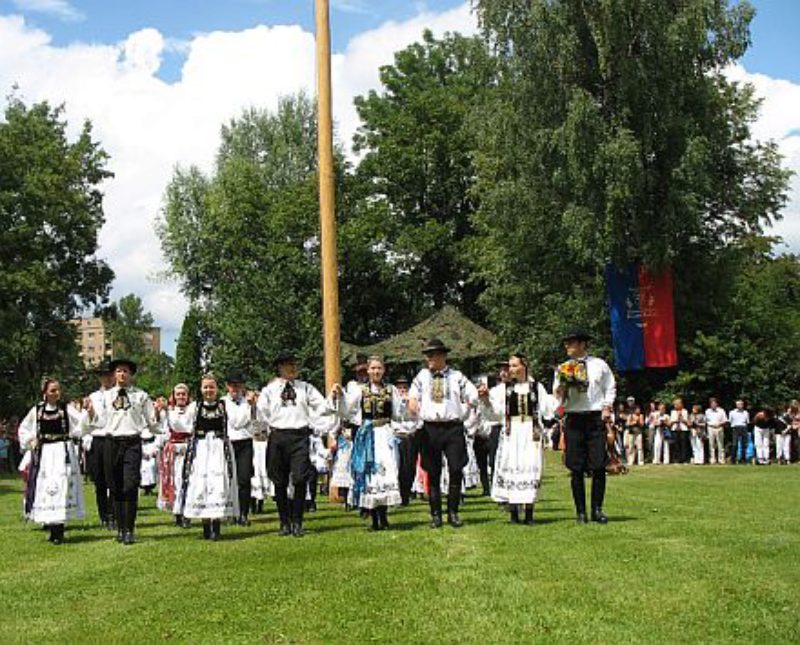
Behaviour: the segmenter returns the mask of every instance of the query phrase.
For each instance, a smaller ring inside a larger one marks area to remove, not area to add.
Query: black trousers
[[[231,442],[233,449],[236,464],[238,493],[240,512],[242,515],[246,516],[250,507],[251,487],[251,482],[254,472],[254,451],[252,439],[244,439]]]
[[[586,513],[584,476],[588,471],[592,476],[591,506],[593,510],[602,508],[605,494],[607,457],[606,448],[605,425],[599,412],[589,412],[585,413],[568,413],[565,420],[566,447],[565,458],[565,465],[571,472],[571,486],[576,513]]]
[[[490,483],[488,469],[489,457],[491,453],[491,438],[477,435],[476,434],[473,445],[481,483],[484,492],[490,491]]]
[[[309,431],[306,427],[299,429],[272,429],[267,454],[267,467],[268,475],[275,485],[275,499],[281,523],[293,522],[302,523],[305,502],[305,493],[309,474],[313,467],[310,461]],[[287,489],[290,480],[294,488],[294,497],[290,513]]]
[[[398,448],[399,457],[398,474],[398,480],[401,498],[404,503],[408,503],[411,497],[413,484],[416,477],[416,465],[419,452],[419,439],[415,433],[400,440]]]
[[[87,467],[95,488],[96,505],[101,522],[105,522],[113,517],[113,500],[106,475],[106,454],[110,448],[111,439],[104,436],[93,436],[90,449],[87,455]]]
[[[678,457],[677,461],[682,464],[690,463],[691,457],[690,430],[678,431],[675,433],[678,453]]]
[[[495,470],[496,458],[499,445],[500,434],[503,426],[497,423],[496,425],[492,425],[489,438],[489,454],[488,459],[492,476],[492,478]]]
[[[114,500],[118,529],[124,531],[133,531],[137,514],[138,496],[138,491],[141,479],[141,472],[142,450],[141,439],[138,435],[132,437],[108,438],[105,453],[105,474],[111,494]]]
[[[457,512],[461,495],[461,490],[463,478],[463,469],[468,462],[464,427],[461,422],[425,422],[420,433],[420,449],[422,464],[429,476],[430,490],[430,509],[432,515],[441,515],[441,489],[440,485],[442,468],[442,455],[446,455],[448,464],[449,484],[447,508],[448,512]]]

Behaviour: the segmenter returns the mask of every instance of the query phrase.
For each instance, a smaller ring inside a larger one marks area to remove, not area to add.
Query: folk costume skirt
[[[353,482],[349,495],[351,504],[361,508],[372,509],[384,506],[396,506],[402,502],[399,487],[399,477],[394,435],[391,424],[376,426],[368,419],[358,430],[351,459],[351,475]]]
[[[264,500],[274,496],[274,486],[267,473],[267,455],[268,441],[253,440],[253,467],[254,471],[251,480],[251,496],[257,500]]]
[[[208,433],[205,437],[191,440],[187,457],[190,461],[188,479],[184,484],[185,498],[183,506],[183,515],[188,518],[213,519],[221,519],[227,517],[236,517],[240,515],[235,461],[233,457],[233,448],[227,440],[216,437],[213,433]]]
[[[81,519],[85,517],[85,510],[80,469],[76,451],[72,441],[60,441],[43,444],[32,453],[32,462],[30,468],[28,486],[35,485],[34,489],[28,491],[29,499],[26,505],[26,519],[43,524],[62,524],[73,519]]]
[[[543,468],[543,445],[539,428],[534,439],[534,420],[521,421],[514,419],[511,423],[509,432],[501,428],[491,493],[493,499],[498,502],[513,504],[530,504],[535,502],[538,497]]]

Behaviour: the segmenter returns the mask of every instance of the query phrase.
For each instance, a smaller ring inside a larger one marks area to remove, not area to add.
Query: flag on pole
[[[610,313],[615,365],[619,371],[637,371],[648,367],[655,368],[671,367],[677,365],[677,355],[674,316],[672,273],[669,269],[655,275],[636,262],[621,270],[608,263],[606,269],[607,291]]]

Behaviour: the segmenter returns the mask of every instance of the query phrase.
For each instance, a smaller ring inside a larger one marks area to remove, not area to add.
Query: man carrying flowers
[[[568,360],[559,365],[555,374],[553,393],[564,407],[566,443],[565,464],[571,472],[571,485],[578,523],[587,523],[584,477],[587,472],[592,475],[591,506],[591,520],[604,525],[609,520],[602,510],[606,484],[606,451],[605,422],[610,420],[616,393],[616,383],[610,368],[604,360],[587,354],[587,347],[591,337],[584,330],[574,329],[564,336],[563,341]]]

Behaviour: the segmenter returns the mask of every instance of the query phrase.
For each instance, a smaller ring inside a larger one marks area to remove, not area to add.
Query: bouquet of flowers
[[[589,380],[586,362],[573,359],[560,364],[558,368],[559,385],[569,388],[575,388],[582,392],[588,390]]]

